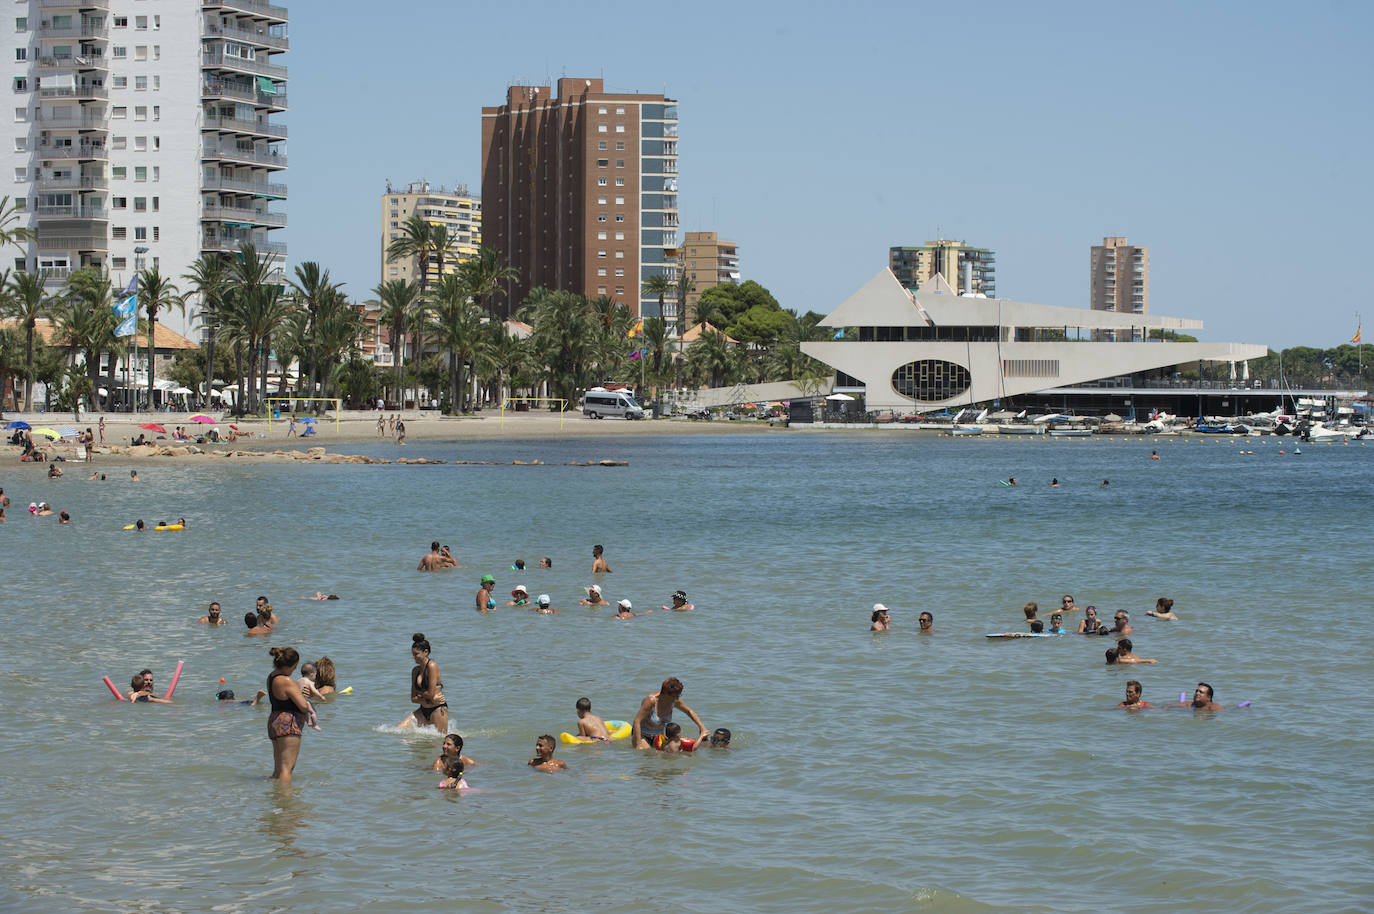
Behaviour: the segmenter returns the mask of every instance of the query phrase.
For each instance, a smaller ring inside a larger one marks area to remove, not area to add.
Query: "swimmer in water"
[[[521,559],[516,559],[511,566],[511,570],[519,572],[526,570],[525,560]]]
[[[1115,635],[1119,640],[1127,637],[1133,633],[1133,629],[1129,622],[1128,612],[1119,609],[1114,615],[1114,623],[1113,628],[1099,629],[1098,635]]]
[[[441,734],[448,731],[448,705],[444,695],[441,674],[437,664],[431,658],[431,646],[422,633],[415,633],[412,637],[411,651],[415,664],[410,677],[411,699],[418,707],[397,726],[408,727],[433,725]]]
[[[440,543],[437,541],[433,541],[431,547],[431,551],[422,557],[417,567],[417,571],[426,572],[436,571],[446,566],[443,556],[440,551]]]
[[[552,569],[552,562],[551,558],[546,556],[546,557],[541,558],[539,565],[540,569]]]
[[[1060,485],[1057,477],[1053,477],[1049,486],[1054,487],[1059,487]]]
[[[603,556],[603,547],[600,543],[593,546],[593,558],[592,573],[612,573],[612,569],[610,569]]]
[[[247,628],[246,635],[251,636],[257,636],[270,634],[272,630],[270,626],[261,625],[258,616],[250,611],[244,615],[244,622]]]
[[[534,606],[530,607],[531,611],[544,614],[559,614],[559,610],[551,608],[551,600],[549,594],[540,594]]]
[[[537,738],[535,749],[535,757],[528,762],[528,766],[543,771],[550,772],[560,770],[564,770],[568,767],[565,762],[553,758],[556,745],[553,735],[544,734]]]
[[[1133,653],[1133,644],[1129,638],[1123,638],[1118,641],[1117,648],[1117,663],[1136,664],[1156,664],[1158,660],[1139,657]]]
[[[62,510],[59,514],[59,524],[70,524],[70,515],[66,510]]]
[[[1089,605],[1085,611],[1085,618],[1081,620],[1078,629],[1078,633],[1090,635],[1099,633],[1100,627],[1100,622],[1097,616],[1097,611],[1095,606]]]
[[[1117,707],[1123,709],[1133,710],[1154,707],[1148,702],[1141,700],[1143,689],[1141,683],[1135,680],[1129,680],[1126,685],[1125,698]]]
[[[662,683],[659,690],[644,697],[632,723],[632,745],[637,749],[649,749],[652,738],[663,733],[665,725],[671,721],[675,710],[679,710],[688,715],[699,728],[699,739],[704,738],[708,731],[701,719],[681,699],[684,689],[683,683],[675,677],[670,677]]]
[[[526,606],[530,603],[528,590],[525,585],[517,585],[511,592],[512,599],[505,604],[507,606]]]
[[[1159,460],[1160,458],[1156,450],[1152,450],[1150,458],[1152,460]]]
[[[673,611],[689,611],[694,610],[695,606],[687,601],[687,596],[684,590],[679,589],[672,594],[671,599],[671,604],[662,608]]]
[[[325,594],[319,591],[317,591],[315,595],[310,599],[318,601],[333,600],[340,600],[339,596],[336,594]]]
[[[228,622],[221,616],[221,607],[219,602],[212,602],[208,608],[207,615],[197,620],[197,624],[224,625]]]
[[[1056,611],[1051,614],[1049,628],[1045,630],[1051,634],[1062,634],[1066,633],[1065,629],[1061,626],[1063,617],[1061,612]]]
[[[615,619],[628,619],[649,614],[654,610],[649,609],[642,613],[637,613],[633,611],[632,602],[628,599],[621,599],[617,605],[617,611],[612,618]]]
[[[697,744],[695,740],[681,738],[681,726],[675,722],[671,722],[665,725],[663,735],[655,739],[654,748],[664,752],[690,752],[694,750]]]
[[[1066,594],[1061,599],[1061,604],[1060,611],[1065,613],[1075,611],[1079,608],[1075,605],[1074,596]]]
[[[926,634],[934,632],[933,623],[933,614],[927,611],[922,611],[918,618],[919,631]]]
[[[131,482],[137,482],[141,481],[136,470],[131,470]]]
[[[578,718],[577,732],[579,736],[602,741],[609,741],[610,737],[609,731],[603,719],[592,713],[592,707],[590,699],[585,696],[577,700],[575,707]]]
[[[1030,621],[1030,631],[1034,634],[1040,634],[1044,633],[1044,624],[1039,619]]]
[[[1025,617],[1025,621],[1029,623],[1037,619],[1038,611],[1038,604],[1035,602],[1028,602],[1023,608],[1023,612]]]
[[[64,475],[62,470],[53,462],[49,467],[47,474],[47,478],[56,478]]]
[[[1017,485],[1016,477],[1012,476],[1014,477],[1009,477],[1007,481],[1007,485],[1013,487]]]
[[[442,770],[446,760],[456,757],[461,759],[466,768],[476,764],[474,760],[462,754],[464,739],[458,733],[449,733],[444,738],[441,750],[441,754],[433,763],[432,770]]]
[[[612,605],[602,596],[602,589],[598,584],[593,584],[586,587],[587,594],[585,599],[579,601],[578,605],[589,605],[593,606],[608,605]]]
[[[326,700],[326,696],[318,689],[315,681],[317,674],[317,669],[314,663],[307,662],[300,665],[300,671],[297,681],[302,693],[309,699]]]
[[[493,595],[495,584],[495,579],[491,574],[485,574],[481,578],[479,591],[475,595],[475,603],[478,613],[488,613],[497,606]]]
[[[316,663],[316,672],[315,681],[317,687],[324,696],[337,692],[336,672],[334,662],[327,656],[322,656]]]
[[[257,707],[261,699],[267,695],[266,690],[258,690],[253,700],[236,700],[235,693],[231,690],[226,689],[216,693],[216,700],[223,703],[233,703],[253,707]]]
[[[131,677],[131,691],[126,694],[126,699],[131,702],[164,703],[173,703],[171,699],[161,698],[153,694],[154,682],[154,675],[150,670],[145,669]]]
[[[1146,615],[1159,619],[1177,621],[1178,617],[1173,613],[1172,608],[1174,602],[1171,598],[1159,597],[1154,610],[1147,611]]]
[[[444,779],[437,785],[441,789],[448,789],[461,790],[470,789],[463,776],[465,768],[465,763],[461,757],[454,756],[443,759],[443,765]]]
[[[721,727],[714,730],[707,741],[701,745],[706,745],[712,748],[725,749],[729,748],[732,736],[731,731],[727,728]]]
[[[1210,685],[1204,682],[1199,682],[1192,697],[1191,704],[1183,703],[1178,707],[1191,707],[1192,709],[1213,711],[1224,710],[1224,706],[1214,702],[1214,690]]]
[[[875,603],[871,615],[871,622],[870,631],[886,631],[890,629],[891,623],[888,608],[883,604],[879,603]]]
[[[452,554],[449,546],[445,544],[440,549],[440,554],[443,560],[444,567],[459,567],[457,560]]]

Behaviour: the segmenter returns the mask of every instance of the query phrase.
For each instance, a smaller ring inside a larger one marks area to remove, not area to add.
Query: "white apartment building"
[[[271,115],[286,110],[286,67],[271,62],[287,48],[287,9],[257,0],[188,3],[183,0],[22,0],[8,5],[13,24],[0,22],[6,45],[0,57],[11,64],[11,114],[0,113],[0,154],[10,157],[7,193],[35,235],[21,258],[15,249],[3,253],[12,268],[49,270],[54,290],[73,270],[98,265],[123,287],[137,268],[155,267],[182,287],[182,275],[204,251],[232,251],[246,239],[284,259],[285,244],[269,240],[272,231],[286,226],[286,215],[277,208],[287,195],[278,174],[286,168],[286,127],[272,122]],[[167,326],[185,336],[198,335],[193,307],[165,315]]]

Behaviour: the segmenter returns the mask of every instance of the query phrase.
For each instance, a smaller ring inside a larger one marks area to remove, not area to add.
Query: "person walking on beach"
[[[592,551],[593,557],[592,573],[611,573],[613,569],[610,569],[603,556],[603,546],[600,544],[595,544]]]
[[[296,421],[295,416],[290,417],[288,429],[286,437],[291,437],[297,435]]]
[[[271,707],[267,728],[274,754],[274,767],[272,778],[289,785],[298,758],[304,726],[308,720],[314,726],[314,711],[291,674],[299,662],[299,653],[293,648],[274,648],[269,650],[274,662],[273,672],[268,676],[266,689]]]
[[[675,677],[670,677],[661,684],[660,690],[645,697],[632,722],[632,745],[637,749],[650,749],[652,738],[663,734],[666,724],[672,720],[674,710],[679,710],[688,715],[699,728],[699,737],[704,738],[708,731],[696,713],[680,700],[684,690],[684,684]]]
[[[382,439],[384,437],[385,417],[379,414],[379,417],[377,421],[377,435],[378,439]]]
[[[397,726],[404,727],[433,726],[442,734],[448,731],[448,705],[443,692],[442,678],[438,665],[431,658],[431,646],[422,633],[415,633],[412,637],[411,653],[416,665],[411,672],[411,701],[417,705],[410,715]]]

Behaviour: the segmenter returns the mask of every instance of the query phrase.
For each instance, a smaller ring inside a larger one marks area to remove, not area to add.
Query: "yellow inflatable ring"
[[[623,739],[629,737],[632,731],[631,723],[618,720],[605,721],[611,740]],[[560,733],[560,741],[566,744],[587,744],[605,742],[605,740],[594,739],[565,732]]]
[[[153,527],[155,531],[180,531],[184,529],[184,525],[180,524],[173,524],[169,525],[161,525]]]

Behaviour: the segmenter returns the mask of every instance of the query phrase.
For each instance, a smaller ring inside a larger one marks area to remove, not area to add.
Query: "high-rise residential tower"
[[[901,284],[908,288],[917,288],[939,273],[958,294],[982,294],[995,298],[995,253],[990,250],[971,247],[964,241],[940,239],[928,242],[918,247],[891,247],[889,253],[889,266]]]
[[[1091,247],[1090,280],[1090,295],[1091,309],[1148,315],[1149,295],[1149,251],[1147,247],[1128,245],[1126,237],[1109,236],[1103,238],[1103,244]]]
[[[23,252],[7,250],[5,266],[50,272],[53,290],[75,269],[100,266],[122,285],[135,269],[153,267],[176,283],[201,252],[235,250],[241,240],[252,240],[260,250],[284,256],[285,244],[268,240],[272,231],[286,225],[286,216],[272,207],[287,196],[285,186],[274,180],[287,165],[281,148],[287,129],[270,118],[286,109],[286,67],[271,62],[288,48],[286,9],[260,0],[201,0],[30,0],[14,5],[0,54],[11,65],[12,115],[0,119],[7,134],[0,139],[13,179],[8,192],[34,236]],[[159,317],[180,334],[192,335],[195,302],[185,315],[175,311]]]
[[[692,279],[694,288],[686,297],[686,313],[689,320],[694,320],[697,302],[707,289],[723,283],[738,283],[740,279],[738,248],[736,243],[720,240],[716,232],[686,232],[684,237],[682,267]]]
[[[467,185],[457,185],[451,190],[422,181],[408,183],[403,190],[395,190],[389,182],[381,200],[381,281],[399,280],[419,282],[414,258],[399,258],[388,263],[386,251],[392,242],[402,237],[404,223],[414,215],[431,224],[446,226],[455,242],[455,246],[442,265],[442,273],[452,273],[459,264],[475,256],[482,246],[481,201],[470,194]],[[439,263],[430,263],[428,282],[431,286],[440,278],[441,270]]]
[[[574,291],[589,297],[606,295],[641,315],[657,315],[657,296],[644,294],[642,282],[655,274],[675,280],[678,254],[677,165],[678,111],[676,101],[657,94],[606,93],[601,79],[562,78],[553,93],[548,86],[510,86],[504,106],[482,108],[482,191],[484,243],[520,273],[497,306],[508,316],[535,287]]]

